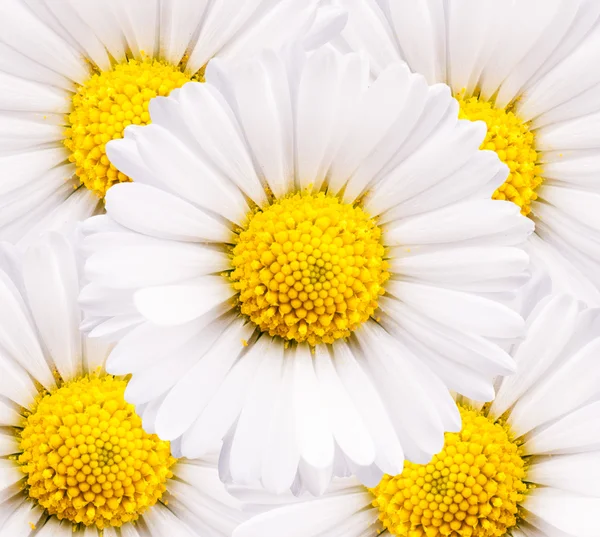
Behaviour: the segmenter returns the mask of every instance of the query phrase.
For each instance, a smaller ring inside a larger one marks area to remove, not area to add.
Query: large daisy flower
[[[371,58],[374,75],[399,58],[405,60],[411,69],[424,75],[430,83],[447,82],[460,104],[460,117],[487,122],[488,133],[482,147],[495,151],[511,170],[507,181],[494,192],[494,198],[511,200],[535,223],[536,231],[530,242],[532,265],[549,272],[557,291],[569,293],[595,306],[600,305],[600,218],[600,69],[596,68],[600,63],[600,3],[596,0],[521,0],[482,2],[474,0],[332,0],[334,4],[349,9],[349,20],[340,43],[340,47],[366,51]]]
[[[214,456],[192,461],[175,458],[171,444],[144,430],[141,419],[131,405],[124,401],[127,378],[107,374],[104,365],[108,352],[107,346],[79,335],[81,315],[77,302],[78,280],[75,256],[68,242],[59,235],[50,235],[31,246],[22,259],[4,247],[0,253],[0,537],[161,537],[228,536],[244,516],[237,501],[226,492],[219,478]]]
[[[491,194],[508,172],[493,152],[479,151],[486,125],[458,120],[456,103],[445,85],[428,87],[422,75],[411,75],[404,63],[391,66],[370,86],[368,62],[358,54],[342,55],[327,46],[308,56],[296,47],[283,53],[267,52],[245,62],[210,61],[205,84],[191,83],[151,104],[152,125],[127,129],[124,138],[106,147],[112,162],[135,182],[113,186],[106,198],[107,214],[92,218],[84,225],[87,285],[80,296],[88,315],[85,328],[98,336],[128,332],[109,358],[109,371],[134,374],[125,395],[132,404],[147,404],[158,436],[169,440],[180,439],[185,456],[201,456],[210,440],[226,439],[221,459],[222,478],[243,483],[261,482],[269,490],[304,489],[321,493],[333,474],[357,473],[370,483],[386,472],[398,473],[405,458],[425,462],[443,445],[443,431],[460,428],[460,417],[448,388],[486,400],[493,398],[492,377],[513,371],[513,360],[497,345],[522,335],[522,318],[502,303],[526,280],[527,255],[519,247],[534,227],[513,203],[491,200]]]
[[[600,309],[582,310],[572,298],[564,295],[545,298],[528,317],[528,335],[512,352],[518,367],[518,373],[501,381],[495,403],[483,405],[459,397],[457,403],[464,423],[459,433],[446,433],[444,448],[426,464],[407,463],[401,475],[384,477],[377,486],[367,489],[354,479],[338,479],[322,498],[270,497],[259,491],[240,489],[235,492],[263,512],[234,530],[234,537],[375,537],[382,534],[401,537],[598,537],[600,500],[600,373],[598,368]]]
[[[1,0],[0,5],[0,240],[15,242],[26,237],[25,243],[40,230],[63,229],[103,208],[102,201],[109,186],[131,179],[111,165],[104,150],[107,142],[121,137],[127,124],[142,125],[149,122],[148,103],[153,97],[166,95],[190,80],[202,80],[205,66],[211,58],[249,55],[264,47],[276,47],[297,36],[304,36],[305,46],[312,46],[325,41],[345,21],[336,8],[319,8],[320,0],[84,0]]]

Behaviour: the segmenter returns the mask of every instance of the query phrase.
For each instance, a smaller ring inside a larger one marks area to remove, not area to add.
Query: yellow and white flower
[[[522,336],[522,318],[503,304],[527,279],[527,256],[520,247],[534,227],[514,204],[490,199],[493,191],[505,180],[508,171],[493,152],[479,150],[486,126],[458,119],[458,106],[445,85],[428,87],[422,75],[412,75],[403,63],[391,66],[369,85],[369,64],[360,54],[341,55],[328,46],[308,55],[293,47],[280,53],[266,52],[246,62],[210,61],[204,84],[190,83],[151,104],[152,125],[127,128],[124,139],[109,143],[106,151],[117,168],[135,181],[112,187],[106,198],[107,214],[91,218],[83,225],[87,285],[79,297],[87,314],[85,327],[94,336],[124,335],[108,360],[109,372],[134,375],[125,396],[132,404],[148,404],[149,419],[161,439],[179,439],[185,456],[201,456],[211,441],[226,440],[221,459],[222,478],[242,483],[261,483],[269,490],[305,489],[322,493],[333,475],[356,473],[366,482],[377,482],[383,473],[399,473],[404,459],[425,462],[443,446],[443,431],[459,429],[461,419],[448,389],[484,400],[493,398],[493,377],[513,371],[513,361],[499,345]]]
[[[508,180],[494,194],[495,198],[512,200],[535,222],[536,230],[530,241],[531,265],[550,274],[557,291],[572,294],[594,306],[600,305],[600,218],[600,70],[596,68],[600,61],[600,3],[595,0],[521,0],[482,2],[474,0],[332,0],[332,4],[348,9],[349,21],[338,44],[343,48],[366,52],[371,57],[374,75],[399,58],[405,60],[413,71],[423,74],[430,83],[447,83],[460,103],[461,118],[486,121],[489,130],[483,147],[496,151],[511,170]]]
[[[128,379],[107,374],[103,367],[110,348],[80,335],[81,312],[77,304],[78,278],[75,254],[66,239],[57,234],[51,234],[34,243],[22,258],[6,245],[0,252],[0,537],[163,537],[228,536],[244,517],[239,502],[230,496],[219,479],[214,455],[193,461],[175,458],[174,447],[145,430],[135,408],[123,400]],[[145,409],[141,407],[136,410],[145,418]]]
[[[0,240],[15,242],[50,229],[69,229],[71,224],[102,210],[101,200],[112,183],[130,180],[111,165],[105,153],[105,145],[109,140],[120,138],[126,125],[149,122],[148,103],[155,96],[165,95],[190,80],[202,80],[204,68],[211,58],[251,55],[264,47],[278,47],[291,38],[304,36],[306,47],[327,41],[344,20],[337,9],[320,9],[320,0],[126,0],[60,0],[1,0],[0,12]]]
[[[457,401],[464,421],[460,433],[447,433],[443,450],[425,465],[407,463],[399,476],[385,476],[375,488],[367,489],[354,479],[337,479],[322,498],[271,497],[259,491],[241,488],[235,494],[264,512],[237,527],[233,537],[376,537],[381,534],[399,537],[596,537],[600,534],[597,518],[600,501],[600,373],[598,366],[600,309],[582,310],[576,301],[565,295],[542,299],[528,318],[528,335],[512,352],[517,364],[518,372],[500,382],[496,401],[485,406],[459,397]]]

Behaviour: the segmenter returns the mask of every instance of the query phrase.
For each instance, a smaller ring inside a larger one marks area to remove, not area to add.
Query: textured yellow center
[[[180,87],[192,79],[175,67],[157,60],[149,60],[140,61],[132,59],[116,66],[112,70],[93,75],[85,84],[79,87],[72,100],[73,109],[68,118],[69,127],[66,131],[65,145],[71,152],[69,160],[77,166],[76,172],[82,184],[102,198],[110,186],[118,182],[130,181],[128,177],[116,169],[109,161],[105,152],[105,146],[110,140],[122,138],[124,129],[129,125],[146,125],[151,121],[148,111],[149,101],[156,96],[166,96],[174,89]]]
[[[506,426],[496,422],[476,411],[460,407],[463,424],[461,433],[446,433],[444,449],[426,465],[407,463],[402,474],[395,477],[386,476],[372,492],[376,498],[372,504],[380,510],[379,517],[386,529],[393,535],[401,537],[503,537],[516,523],[517,503],[521,501],[526,490],[524,462],[519,448]]]
[[[298,193],[272,203],[267,209],[252,214],[245,230],[240,233],[233,252],[231,277],[239,294],[240,310],[265,332],[271,335],[310,344],[329,343],[347,336],[371,316],[377,307],[378,297],[384,292],[383,285],[389,276],[381,242],[381,230],[360,207],[342,203],[335,197],[319,194]]]
[[[493,195],[494,199],[511,201],[519,206],[523,215],[528,215],[531,210],[531,202],[537,199],[536,189],[542,182],[537,153],[535,149],[535,137],[528,124],[520,120],[511,110],[494,108],[492,103],[478,99],[477,97],[466,98],[457,95],[460,106],[459,118],[474,121],[481,120],[487,124],[488,131],[481,148],[494,151],[498,154],[499,158],[509,167],[510,173],[505,183],[498,188]]]
[[[140,417],[136,415],[133,407],[124,401],[125,380],[109,376],[87,376],[68,383],[41,398],[27,419],[21,435],[19,463],[27,477],[28,494],[51,514],[76,524],[93,525],[100,529],[110,526],[118,526],[137,519],[139,515],[159,500],[165,490],[165,483],[172,475],[170,468],[175,462],[170,453],[170,445],[143,431]]]

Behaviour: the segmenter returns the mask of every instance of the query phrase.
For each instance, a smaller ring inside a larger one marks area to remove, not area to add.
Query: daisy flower
[[[142,125],[149,122],[148,103],[153,97],[166,95],[190,80],[202,80],[206,64],[211,58],[249,55],[264,47],[278,47],[288,39],[305,36],[305,46],[316,46],[338,30],[344,19],[336,8],[319,8],[320,0],[128,0],[124,2],[119,0],[1,0],[0,5],[0,199],[0,240],[16,242],[26,237],[25,243],[41,231],[52,229],[68,230],[76,222],[104,209],[102,201],[110,185],[131,179],[111,165],[105,153],[106,142],[122,137],[126,125]]]
[[[209,442],[225,439],[221,460],[222,479],[245,483],[261,482],[269,490],[304,489],[322,493],[333,474],[357,473],[366,481],[378,481],[384,472],[398,473],[405,457],[425,462],[443,446],[443,431],[460,428],[460,417],[448,388],[487,400],[493,398],[492,377],[513,372],[513,361],[498,345],[522,335],[522,317],[501,303],[526,281],[528,257],[520,247],[534,226],[514,204],[490,199],[492,191],[505,180],[507,170],[494,153],[479,150],[486,126],[457,119],[457,104],[445,85],[428,87],[422,75],[412,75],[404,64],[392,65],[370,86],[368,62],[358,54],[343,55],[326,46],[309,55],[292,46],[287,52],[267,52],[245,62],[210,61],[205,84],[191,83],[151,104],[152,125],[127,129],[124,138],[106,146],[112,162],[135,182],[113,186],[106,198],[107,213],[84,223],[87,284],[80,297],[87,314],[85,327],[93,336],[124,335],[108,360],[111,373],[134,374],[125,396],[131,403],[149,405],[157,435],[168,440],[180,439],[183,454],[201,456]]]
[[[581,309],[575,300],[564,294],[546,298],[536,306],[527,320],[528,334],[512,353],[517,363],[518,373],[501,380],[495,403],[482,405],[461,397],[457,399],[463,423],[460,433],[446,433],[444,448],[426,464],[407,463],[400,476],[385,476],[377,486],[367,489],[354,479],[337,479],[322,498],[270,497],[261,492],[242,488],[234,492],[263,511],[234,530],[234,537],[374,537],[382,534],[399,537],[596,537],[599,533],[597,520],[600,498],[600,373],[598,368],[600,309]]]
[[[600,305],[600,267],[598,251],[600,240],[600,127],[600,70],[594,67],[600,63],[600,3],[595,0],[515,0],[504,2],[480,2],[468,0],[417,0],[413,2],[389,0],[332,0],[349,11],[349,21],[338,44],[343,48],[364,51],[370,56],[374,75],[399,58],[405,60],[413,71],[423,74],[430,83],[448,83],[460,104],[460,118],[485,121],[488,133],[482,147],[494,151],[511,168],[507,181],[494,192],[493,198],[513,201],[536,225],[530,243],[532,266],[550,273],[557,291],[572,294],[594,306]]]
[[[104,364],[109,350],[103,343],[80,336],[81,313],[77,304],[78,277],[74,253],[66,239],[57,234],[51,234],[34,243],[22,257],[6,246],[0,252],[0,537],[162,537],[169,535],[180,537],[208,536],[227,537],[244,517],[238,502],[226,492],[219,478],[214,455],[193,461],[175,458],[173,446],[142,428],[143,407],[136,409],[123,400],[128,378],[106,374]]]

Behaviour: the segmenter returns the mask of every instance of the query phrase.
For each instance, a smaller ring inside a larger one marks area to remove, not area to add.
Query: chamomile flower
[[[430,83],[448,83],[460,104],[460,118],[485,121],[488,133],[482,147],[495,151],[510,168],[509,178],[493,193],[494,199],[506,199],[515,203],[536,223],[530,246],[533,267],[550,273],[557,291],[570,293],[594,306],[600,305],[600,268],[598,252],[600,236],[600,68],[600,3],[595,0],[521,0],[481,2],[469,0],[417,0],[413,2],[389,0],[332,0],[334,4],[349,10],[349,20],[339,44],[343,48],[364,51],[371,57],[374,75],[399,58],[405,60],[413,71],[423,74]]]
[[[516,374],[501,381],[495,403],[484,405],[459,397],[457,401],[463,423],[460,433],[447,433],[443,449],[425,464],[407,464],[399,476],[385,476],[374,488],[366,488],[353,479],[338,479],[322,498],[270,497],[263,492],[241,488],[235,492],[261,512],[234,530],[234,537],[374,537],[382,534],[399,537],[598,537],[597,513],[600,506],[600,370],[598,366],[600,309],[583,309],[570,297],[564,295],[546,298],[535,307],[528,318],[528,336],[512,351],[518,367]]]
[[[57,1],[53,0],[2,0],[0,9],[0,240],[16,242],[25,238],[24,244],[42,230],[70,229],[74,223],[104,209],[102,201],[110,185],[131,179],[115,169],[106,156],[105,146],[108,141],[122,137],[126,125],[142,125],[149,122],[148,102],[155,96],[163,96],[191,80],[202,80],[206,63],[214,57],[227,57],[251,54],[264,47],[278,47],[288,39],[303,36],[306,46],[314,46],[336,31],[343,19],[337,9],[319,9],[320,0],[126,0]]]
[[[368,62],[358,54],[343,55],[326,46],[307,56],[296,47],[280,53],[270,51],[244,62],[210,61],[204,84],[191,83],[151,104],[152,125],[127,129],[124,138],[107,146],[112,163],[135,182],[113,186],[106,198],[107,214],[92,218],[83,225],[87,284],[79,298],[87,314],[84,327],[94,336],[124,335],[109,358],[109,372],[133,375],[125,397],[134,404],[147,404],[158,436],[170,440],[181,439],[181,452],[190,457],[202,455],[210,441],[225,440],[221,458],[222,479],[243,483],[261,482],[268,490],[307,489],[316,494],[324,491],[332,476],[352,472],[369,482],[380,480],[382,472],[399,473],[405,458],[425,462],[443,445],[443,431],[460,428],[460,417],[448,389],[488,400],[493,398],[492,378],[513,371],[513,361],[499,345],[522,335],[522,318],[502,303],[527,280],[527,256],[520,247],[534,226],[513,203],[491,200],[491,193],[505,180],[507,169],[492,152],[478,150],[485,135],[485,125],[457,120],[457,104],[445,85],[429,87],[422,76],[410,74],[404,63],[391,66],[370,86]]]
[[[159,537],[230,536],[233,529],[244,517],[238,501],[228,495],[219,479],[214,455],[193,461],[175,458],[173,447],[144,428],[145,408],[135,408],[123,400],[128,378],[108,374],[103,367],[110,348],[80,335],[79,326],[81,315],[77,302],[78,278],[75,255],[69,243],[62,236],[51,234],[34,243],[22,258],[9,247],[2,246],[0,263],[0,537]]]

